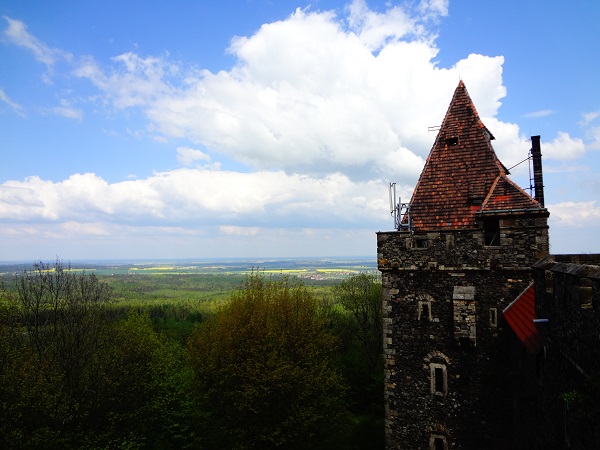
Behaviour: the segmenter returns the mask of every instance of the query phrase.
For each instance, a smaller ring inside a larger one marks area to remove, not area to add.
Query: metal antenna
[[[407,229],[412,231],[412,223],[410,211],[410,205],[407,203],[402,203],[400,197],[396,197],[396,183],[394,182],[389,184],[390,213],[394,220],[394,226],[396,230]],[[398,199],[396,203],[396,198]]]
[[[397,230],[398,217],[399,211],[398,206],[395,202],[396,198],[396,184],[394,181],[393,183],[389,183],[389,195],[390,209],[390,213],[394,220],[394,225]]]

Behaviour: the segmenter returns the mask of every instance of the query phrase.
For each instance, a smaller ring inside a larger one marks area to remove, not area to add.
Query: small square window
[[[447,146],[454,146],[458,145],[459,141],[458,137],[450,137],[445,140]]]
[[[425,238],[416,238],[415,241],[416,248],[420,248],[423,249],[428,248],[428,240]]]

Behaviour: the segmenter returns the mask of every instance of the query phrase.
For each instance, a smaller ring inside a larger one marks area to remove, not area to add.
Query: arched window
[[[432,305],[430,301],[418,301],[418,320],[423,321],[431,321],[432,319],[432,314],[431,305]]]
[[[430,450],[446,450],[448,449],[447,440],[445,436],[437,434],[432,434],[430,435],[429,446]]]

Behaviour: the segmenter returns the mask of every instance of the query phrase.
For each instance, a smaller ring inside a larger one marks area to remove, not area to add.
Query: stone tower
[[[547,209],[508,178],[509,172],[498,159],[491,144],[494,137],[481,121],[464,84],[460,80],[398,231],[377,233],[378,268],[382,273],[383,289],[386,423],[386,444],[389,449],[431,450],[511,448],[512,410],[507,329],[501,313],[532,281],[532,264],[549,253]]]

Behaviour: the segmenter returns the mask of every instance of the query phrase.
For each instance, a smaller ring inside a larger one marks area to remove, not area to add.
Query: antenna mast
[[[410,211],[410,203],[402,203],[400,197],[396,197],[396,183],[389,183],[389,190],[390,212],[394,220],[394,228],[399,231],[403,229],[412,231],[412,223]]]

